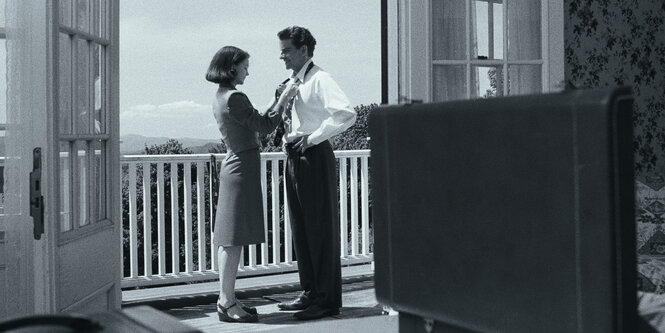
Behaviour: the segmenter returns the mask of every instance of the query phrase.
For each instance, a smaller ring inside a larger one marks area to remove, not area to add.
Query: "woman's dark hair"
[[[298,49],[305,45],[308,47],[308,56],[313,58],[313,53],[316,45],[316,41],[308,29],[302,27],[296,26],[291,26],[280,31],[277,35],[280,40],[286,40],[290,39],[293,45]]]
[[[206,80],[222,85],[231,85],[237,74],[234,68],[234,66],[239,64],[249,58],[249,54],[245,51],[239,48],[232,46],[225,46],[218,50],[212,59],[206,74]]]

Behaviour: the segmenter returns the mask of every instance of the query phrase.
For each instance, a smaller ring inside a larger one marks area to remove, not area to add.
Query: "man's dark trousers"
[[[310,147],[303,153],[294,150],[287,143],[286,186],[292,233],[301,286],[308,297],[321,307],[337,309],[342,306],[341,295],[340,242],[335,159],[331,144],[326,140],[320,144]]]

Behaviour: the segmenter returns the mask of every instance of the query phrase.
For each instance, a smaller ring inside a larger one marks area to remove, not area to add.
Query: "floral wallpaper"
[[[578,88],[591,88],[615,85],[630,85],[635,93],[634,114],[634,134],[635,168],[637,179],[665,175],[665,0],[563,0],[567,12],[565,25],[565,75],[568,84]]]
[[[633,123],[634,130],[635,186],[635,202],[637,235],[638,289],[647,292],[665,293],[665,0],[564,0],[566,14],[564,27],[565,53],[565,73],[567,85],[578,88],[592,88],[617,85],[627,85],[632,87],[635,97]]]

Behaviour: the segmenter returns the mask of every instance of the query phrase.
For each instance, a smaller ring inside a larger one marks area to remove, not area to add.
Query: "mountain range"
[[[144,147],[149,146],[167,143],[166,142],[171,138],[163,137],[148,137],[132,134],[120,136],[120,153],[124,155],[144,154]],[[176,138],[185,148],[189,148],[194,154],[209,153],[212,148],[216,148],[220,143],[221,138],[217,140],[211,139],[184,138]],[[6,150],[5,147],[5,136],[0,136],[0,156],[4,156]]]
[[[147,146],[157,145],[166,143],[171,138],[163,137],[149,137],[133,134],[129,134],[120,136],[120,154],[144,154],[144,148]],[[209,139],[187,138],[175,138],[178,142],[182,143],[183,147],[188,148],[194,153],[208,153],[210,148],[214,147],[221,142],[220,139]]]

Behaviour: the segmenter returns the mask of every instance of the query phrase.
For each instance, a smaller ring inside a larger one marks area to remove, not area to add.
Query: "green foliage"
[[[352,150],[369,149],[368,135],[368,119],[369,113],[378,105],[373,103],[369,105],[359,105],[354,108],[357,114],[356,122],[347,130],[339,135],[335,136],[332,140],[332,143],[334,150]]]
[[[359,105],[354,108],[357,114],[357,117],[354,125],[344,132],[332,138],[331,142],[334,150],[352,150],[369,149],[368,134],[368,116],[372,109],[377,108],[377,104],[373,103],[368,105]],[[277,147],[273,145],[274,136],[274,132],[267,135],[263,135],[259,137],[261,144],[261,152],[280,152],[282,151],[281,147]]]
[[[162,144],[155,144],[149,147],[146,145],[144,149],[145,155],[158,155],[181,154],[191,154],[191,149],[183,147],[182,143],[175,139],[169,139],[166,143]]]

